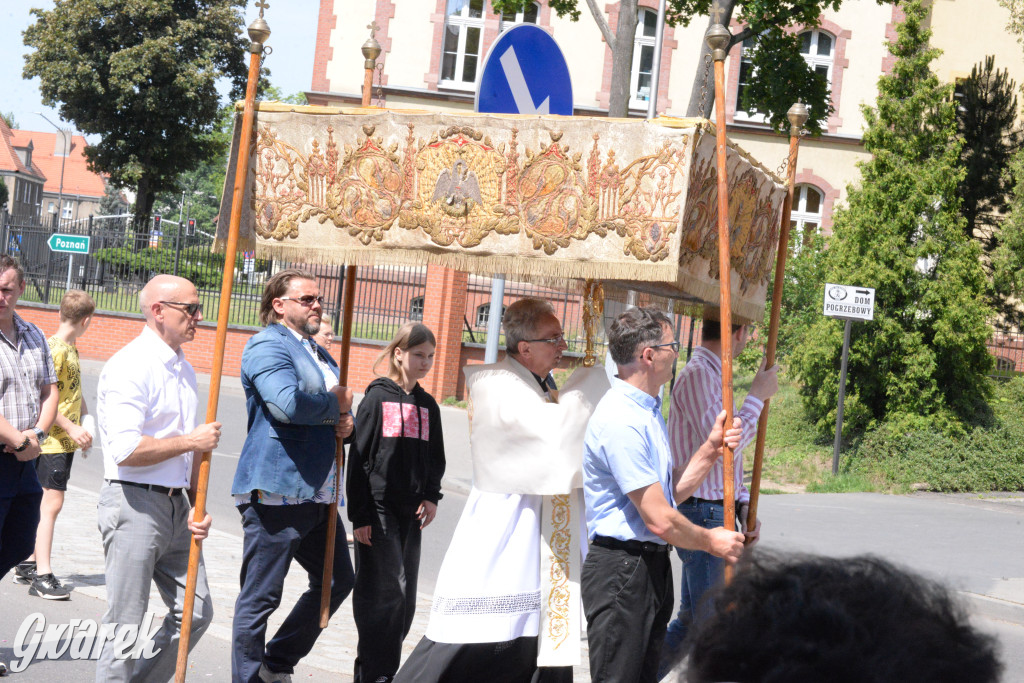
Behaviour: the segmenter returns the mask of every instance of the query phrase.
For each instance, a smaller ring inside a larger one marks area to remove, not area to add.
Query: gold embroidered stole
[[[567,494],[544,496],[541,508],[540,570],[541,603],[538,654],[538,666],[572,666],[581,664],[580,641],[581,631],[580,556],[580,538],[574,527],[578,528],[582,507],[578,490]],[[550,402],[558,402],[558,390],[548,389]]]

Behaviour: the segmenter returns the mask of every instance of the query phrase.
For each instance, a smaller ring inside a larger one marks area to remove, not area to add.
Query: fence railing
[[[27,287],[22,300],[58,304],[67,288],[83,289],[93,297],[100,311],[138,313],[138,294],[143,285],[156,273],[170,273],[186,277],[196,285],[207,321],[217,317],[224,257],[211,251],[213,236],[201,233],[190,235],[173,221],[163,220],[160,231],[134,232],[130,216],[91,217],[73,220],[48,215],[41,219],[0,214],[0,251],[17,257],[26,273]],[[358,268],[352,335],[356,339],[389,340],[401,324],[410,319],[422,319],[426,292],[426,267],[372,266]],[[245,253],[237,255],[229,323],[258,327],[260,300],[264,284],[269,275],[293,264],[257,258]],[[570,353],[584,353],[585,347],[580,296],[572,291],[508,282],[505,291],[505,306],[527,295],[549,299],[563,323]],[[462,340],[471,343],[486,344],[490,294],[490,278],[470,276]],[[336,332],[340,332],[344,277],[344,266],[303,266],[315,276],[325,300],[324,310]],[[89,236],[88,254],[74,254],[51,250],[47,240],[57,234]],[[604,340],[598,342],[598,353],[604,356]]]

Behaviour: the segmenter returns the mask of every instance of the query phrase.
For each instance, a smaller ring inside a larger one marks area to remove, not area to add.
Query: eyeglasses
[[[203,307],[201,302],[192,302],[188,303],[184,302],[168,301],[159,301],[160,304],[175,306],[181,306],[184,313],[190,317],[195,317],[197,313],[201,313]]]
[[[652,344],[649,348],[655,349],[665,347],[671,348],[673,352],[678,354],[680,347],[680,341],[674,341],[668,343],[653,345]]]
[[[305,307],[310,308],[315,302],[323,306],[325,299],[321,296],[305,295],[300,297],[278,297],[278,299],[285,301],[295,301]]]
[[[560,334],[554,337],[542,339],[536,339],[522,340],[528,342],[540,342],[552,344],[556,345],[562,343],[566,342],[565,338],[563,334]]]

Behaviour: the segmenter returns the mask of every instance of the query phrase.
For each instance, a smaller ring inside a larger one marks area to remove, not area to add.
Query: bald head
[[[184,278],[163,274],[152,278],[139,293],[140,306],[146,319],[147,326],[152,330],[175,351],[180,350],[181,345],[194,339],[197,325],[203,318],[197,290],[191,282]]]
[[[152,321],[154,314],[153,304],[163,301],[186,301],[188,296],[196,292],[194,285],[188,279],[166,274],[161,274],[154,277],[144,286],[139,295],[139,301],[142,312],[148,321]]]

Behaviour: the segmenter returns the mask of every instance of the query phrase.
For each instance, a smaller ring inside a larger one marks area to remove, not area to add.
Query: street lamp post
[[[61,134],[62,144],[62,160],[58,199],[58,209],[56,215],[54,230],[55,232],[59,227],[63,209],[63,190],[64,174],[67,156],[70,154],[70,147],[67,137],[67,132],[56,125],[40,112],[35,112],[41,117],[49,123]],[[74,255],[69,253],[69,260],[65,290],[70,289]]]

